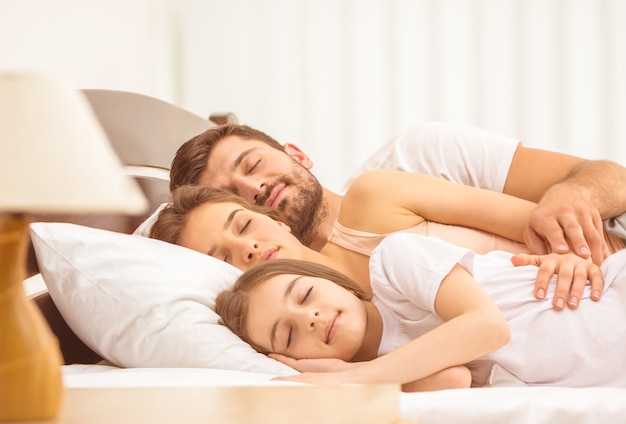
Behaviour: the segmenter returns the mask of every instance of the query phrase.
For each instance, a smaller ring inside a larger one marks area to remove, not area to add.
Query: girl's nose
[[[315,328],[319,323],[320,316],[320,312],[317,310],[312,310],[309,312],[310,316],[308,327],[311,329],[315,329]]]

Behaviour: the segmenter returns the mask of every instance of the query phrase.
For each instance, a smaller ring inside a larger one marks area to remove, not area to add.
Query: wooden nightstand
[[[38,422],[47,423],[87,423],[91,424],[106,423],[168,423],[186,423],[247,424],[265,423],[280,424],[397,424],[403,422],[399,415],[399,387],[394,385],[370,385],[366,386],[325,386],[234,387],[92,388],[66,388],[62,408],[56,419]]]

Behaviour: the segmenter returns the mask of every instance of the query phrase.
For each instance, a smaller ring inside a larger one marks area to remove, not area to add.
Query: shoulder
[[[374,192],[381,194],[400,185],[409,183],[413,185],[432,180],[437,177],[418,172],[409,172],[394,170],[377,169],[368,171],[359,176],[351,183],[346,192],[346,196],[353,195],[353,196],[367,194]]]

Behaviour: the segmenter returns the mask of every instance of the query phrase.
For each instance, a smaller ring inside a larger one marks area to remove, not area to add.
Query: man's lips
[[[280,183],[273,188],[267,200],[265,201],[264,206],[269,207],[274,207],[274,205],[278,203],[279,199],[283,192],[286,186],[284,183]]]
[[[326,336],[326,344],[330,343],[336,332],[338,327],[339,317],[340,319],[340,313],[338,313],[331,319],[330,319],[327,325],[325,330]]]

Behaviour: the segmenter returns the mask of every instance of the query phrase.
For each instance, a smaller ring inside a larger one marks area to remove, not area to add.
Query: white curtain
[[[473,125],[522,139],[529,146],[562,151],[590,158],[611,158],[626,164],[626,3],[622,0],[250,0],[226,1],[187,0],[179,2],[180,83],[177,94],[181,103],[198,112],[223,108],[237,112],[242,121],[266,131],[280,140],[296,142],[314,158],[316,174],[329,186],[338,187],[352,169],[379,145],[412,124],[437,119]]]
[[[281,142],[296,142],[315,162],[314,171],[323,183],[338,191],[351,171],[382,143],[415,123],[437,120],[469,124],[522,139],[529,146],[557,150],[590,158],[609,158],[626,165],[626,1],[620,0],[105,0],[0,0],[0,68],[50,68],[70,73],[80,87],[125,89],[163,98],[204,116],[216,111],[234,111],[242,121],[267,132]]]

